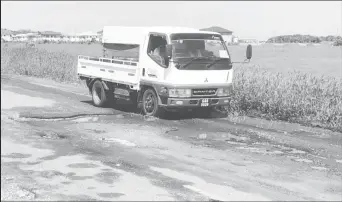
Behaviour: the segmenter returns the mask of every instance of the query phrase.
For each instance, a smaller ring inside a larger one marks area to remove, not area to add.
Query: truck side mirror
[[[172,45],[168,44],[166,46],[166,57],[170,58],[168,59],[172,58]]]
[[[247,47],[246,52],[246,57],[249,61],[252,57],[252,45],[249,44]]]

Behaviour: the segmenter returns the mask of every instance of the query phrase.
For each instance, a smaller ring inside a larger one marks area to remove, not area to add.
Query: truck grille
[[[216,94],[216,90],[218,89],[214,89],[214,88],[212,89],[194,89],[192,90],[192,94],[195,96],[207,96],[214,95]]]

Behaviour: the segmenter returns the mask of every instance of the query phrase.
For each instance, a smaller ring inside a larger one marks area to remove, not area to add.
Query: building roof
[[[44,35],[53,35],[58,36],[63,35],[61,33],[52,31],[42,31],[44,32],[39,32],[39,34]]]
[[[33,33],[27,33],[17,34],[13,36],[15,37],[25,37],[34,36],[38,36],[38,33],[37,33],[31,32]]]
[[[105,26],[103,29],[103,42],[106,43],[111,43],[134,44],[142,44],[147,34],[151,32],[168,34],[177,33],[200,33],[215,34],[214,32],[206,31],[201,31],[197,29],[185,27],[180,27],[162,26],[140,27],[133,27],[113,26]]]
[[[208,31],[220,33],[233,33],[233,31],[228,30],[224,28],[216,26],[212,26],[212,27],[200,29],[200,30],[204,31]]]
[[[99,35],[95,32],[89,31],[87,32],[83,32],[75,35],[80,36],[94,36]]]

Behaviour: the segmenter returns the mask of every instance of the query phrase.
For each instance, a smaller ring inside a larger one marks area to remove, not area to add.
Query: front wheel
[[[159,107],[158,102],[158,98],[155,92],[151,89],[147,89],[144,93],[143,95],[142,102],[142,107],[144,115],[151,116],[157,116],[161,115],[161,113],[162,109]]]

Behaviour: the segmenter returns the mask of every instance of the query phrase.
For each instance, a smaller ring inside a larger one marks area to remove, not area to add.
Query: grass
[[[294,47],[285,45],[284,47],[254,47],[254,55],[251,63],[257,63],[260,67],[253,65],[235,67],[234,86],[234,97],[230,106],[225,109],[231,114],[252,116],[276,120],[280,120],[327,128],[336,131],[342,132],[342,100],[341,47]],[[80,83],[76,75],[77,55],[81,54],[86,55],[99,56],[103,53],[100,44],[39,44],[34,48],[30,48],[17,44],[11,44],[6,47],[2,43],[1,48],[1,73],[7,73],[32,76],[43,78],[49,78],[61,82]],[[245,47],[237,46],[230,48],[233,59],[242,61]]]

